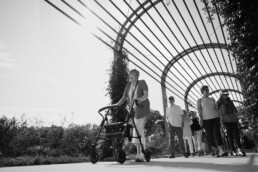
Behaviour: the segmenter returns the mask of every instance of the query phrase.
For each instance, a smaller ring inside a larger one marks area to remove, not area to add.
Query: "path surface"
[[[217,158],[209,156],[199,157],[189,157],[191,158],[178,157],[174,159],[163,158],[153,159],[149,162],[145,162],[137,163],[132,160],[127,160],[123,165],[113,161],[109,162],[99,162],[95,164],[89,163],[91,162],[72,164],[46,165],[36,166],[14,167],[0,168],[0,172],[138,172],[136,171],[145,172],[161,172],[165,171],[176,172],[258,172],[258,154],[248,153],[246,157],[233,157]]]

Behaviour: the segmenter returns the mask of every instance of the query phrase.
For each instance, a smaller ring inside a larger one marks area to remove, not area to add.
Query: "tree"
[[[164,116],[161,115],[159,111],[155,110],[156,111],[152,110],[151,109],[150,114],[147,120],[146,121],[145,127],[146,133],[146,137],[148,137],[152,135],[159,136],[159,137],[161,136],[165,137],[165,125]]]
[[[107,90],[110,97],[111,103],[112,104],[117,103],[120,99],[122,96],[126,85],[128,81],[128,70],[129,72],[128,65],[128,56],[125,51],[120,51],[116,53],[116,56],[112,62],[111,67],[109,75],[110,75],[109,84]],[[117,111],[112,111],[112,120],[113,122],[124,121],[127,112],[125,108],[126,104],[126,103],[119,109],[118,113]]]
[[[209,6],[208,10],[214,15],[216,13],[224,18],[223,24],[227,26],[230,37],[229,49],[231,52],[237,63],[237,71],[240,76],[242,80],[242,89],[244,97],[244,104],[248,120],[250,121],[249,126],[253,133],[257,133],[257,122],[258,114],[257,116],[258,108],[258,59],[257,61],[258,53],[258,2],[251,0],[203,0]]]
[[[107,91],[110,98],[111,104],[117,103],[121,98],[123,95],[124,90],[126,85],[128,81],[128,70],[129,72],[128,65],[128,57],[125,51],[120,51],[116,52],[115,51],[115,56],[113,61],[112,61],[110,70],[109,71],[109,77],[110,75]],[[126,103],[124,103],[120,108],[116,109],[111,109],[111,113],[110,114],[111,118],[111,122],[125,122],[126,117],[128,114],[128,112],[125,107],[126,107]],[[114,154],[114,149],[112,150],[109,148],[114,146],[118,140],[114,140],[114,142],[113,143],[109,141],[103,142],[101,143],[101,147],[102,151],[100,156],[103,158],[111,155]]]

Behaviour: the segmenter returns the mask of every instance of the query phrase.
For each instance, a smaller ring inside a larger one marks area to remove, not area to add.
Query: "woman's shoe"
[[[136,162],[144,162],[144,156],[142,155],[137,155],[135,161]]]
[[[204,156],[204,152],[200,150],[199,152],[198,150],[198,156]]]
[[[238,154],[236,150],[232,150],[232,154],[231,152],[232,156],[238,156]]]
[[[228,153],[227,152],[223,152],[223,153],[219,155],[222,157],[228,156]]]
[[[216,157],[222,157],[218,154],[216,155],[214,156]]]
[[[200,151],[201,156],[204,156],[205,155],[203,150]]]
[[[172,154],[168,157],[171,158],[175,158],[175,155],[172,155]]]
[[[245,152],[243,152],[239,147],[237,152],[238,156],[246,156]]]

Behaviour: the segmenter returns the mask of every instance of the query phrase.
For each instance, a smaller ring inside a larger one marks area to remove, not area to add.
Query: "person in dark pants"
[[[217,155],[217,157],[224,156],[228,156],[228,153],[224,151],[224,146],[220,130],[220,120],[218,111],[215,100],[214,98],[209,97],[209,90],[208,86],[202,86],[201,91],[203,95],[203,97],[197,100],[197,108],[200,120],[200,123],[203,127],[204,128],[207,135],[207,138],[213,149],[213,150]]]
[[[168,123],[168,128],[170,136],[170,144],[169,148],[170,154],[169,158],[175,158],[175,134],[176,134],[178,138],[179,144],[181,151],[186,158],[188,158],[188,156],[185,151],[185,148],[183,138],[183,130],[184,124],[183,115],[184,115],[182,110],[181,107],[175,104],[175,100],[173,96],[170,96],[169,99],[170,106],[167,107],[166,112],[166,119]]]
[[[231,150],[234,156],[244,156],[244,154],[242,150],[242,146],[240,140],[240,136],[239,132],[238,123],[239,120],[237,116],[237,110],[233,102],[232,101],[228,96],[229,95],[228,91],[224,90],[223,89],[220,93],[220,98],[217,102],[217,108],[218,106],[221,121],[221,125],[226,129],[226,132],[228,137]],[[236,144],[238,149],[235,148],[235,144]]]

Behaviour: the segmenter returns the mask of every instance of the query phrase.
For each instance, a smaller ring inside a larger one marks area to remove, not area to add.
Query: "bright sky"
[[[55,124],[59,125],[63,122],[68,123],[72,122],[78,124],[94,123],[99,124],[101,119],[97,112],[100,108],[109,104],[109,98],[106,90],[108,83],[108,70],[113,57],[113,53],[109,48],[94,37],[84,28],[80,27],[71,21],[44,1],[34,0],[1,0],[0,3],[0,100],[0,114],[9,117],[15,116],[19,118],[23,114],[25,114],[25,118],[31,120],[31,122],[41,124]],[[162,111],[161,88],[157,82],[150,84],[150,98],[152,102],[152,108]],[[155,82],[147,78],[146,83]],[[158,92],[156,95],[152,94]]]

